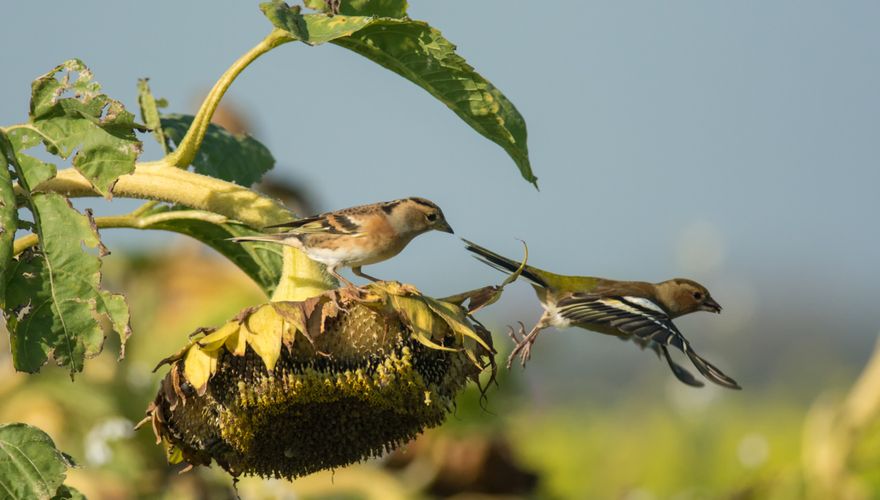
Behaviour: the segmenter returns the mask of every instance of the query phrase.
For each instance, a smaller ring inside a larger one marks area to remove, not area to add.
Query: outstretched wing
[[[574,294],[559,300],[556,304],[558,315],[576,325],[605,332],[610,332],[626,337],[632,337],[640,343],[653,346],[655,343],[666,359],[677,378],[688,385],[696,385],[693,376],[669,357],[666,346],[672,346],[683,351],[702,375],[717,384],[730,388],[739,389],[740,387],[735,381],[696,353],[662,308],[645,298],[624,296],[610,297],[601,297],[589,294]]]

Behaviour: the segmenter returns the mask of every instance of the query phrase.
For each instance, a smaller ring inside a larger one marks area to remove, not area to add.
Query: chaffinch
[[[268,227],[264,229],[286,228],[282,233],[233,238],[233,241],[258,241],[273,242],[291,246],[301,250],[311,259],[326,265],[329,273],[350,286],[355,286],[337,272],[339,267],[351,267],[354,274],[373,281],[380,280],[362,272],[361,267],[389,259],[400,253],[413,238],[431,230],[454,233],[440,208],[428,199],[412,197],[343,209]]]
[[[561,328],[574,326],[635,341],[643,348],[650,347],[665,358],[675,376],[683,383],[698,387],[704,385],[687,370],[673,361],[668,351],[668,346],[673,346],[685,353],[701,374],[716,384],[733,389],[741,389],[737,382],[697,354],[671,320],[677,317],[697,311],[720,313],[721,308],[705,287],[692,280],[677,278],[655,284],[644,282],[618,281],[595,277],[567,276],[552,273],[527,265],[520,275],[531,282],[545,311],[535,326],[527,335],[521,325],[521,338],[517,338],[511,328],[511,336],[518,343],[508,359],[508,369],[517,355],[521,356],[523,367],[530,356],[530,350],[540,331],[550,326]],[[512,273],[520,267],[520,263],[502,256],[464,239],[468,250],[475,254],[479,260],[497,269]]]

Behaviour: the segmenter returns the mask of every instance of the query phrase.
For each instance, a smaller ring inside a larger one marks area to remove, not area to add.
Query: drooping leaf
[[[160,229],[188,235],[215,249],[239,267],[262,288],[267,295],[271,295],[280,280],[282,267],[281,248],[278,244],[256,242],[246,245],[230,241],[229,238],[258,235],[258,232],[244,225],[231,222],[223,223],[215,223],[197,219],[177,219],[161,220],[148,226],[149,229]],[[177,209],[166,206],[157,206],[144,216],[170,212]]]
[[[52,439],[43,431],[35,427],[20,423],[0,424],[0,498],[19,499],[85,498],[75,496],[62,484],[66,475],[66,470],[73,465],[67,456],[56,448]]]
[[[248,135],[234,135],[218,125],[210,124],[202,144],[193,163],[196,172],[239,184],[245,186],[249,186],[260,180],[265,173],[273,168],[275,161],[268,149],[260,142]],[[163,115],[161,122],[165,135],[175,144],[179,145],[193,121],[192,115]]]
[[[13,187],[12,174],[9,168],[14,168],[15,157],[13,148],[4,132],[0,130],[0,309],[5,307],[6,272],[9,268],[13,255],[13,246],[15,234],[18,228],[18,221],[15,195]]]
[[[33,211],[40,240],[40,249],[21,255],[10,268],[8,275],[6,310],[7,322],[10,332],[14,365],[19,371],[36,372],[45,363],[49,354],[53,352],[57,364],[69,367],[71,375],[82,370],[84,360],[98,354],[103,347],[104,335],[100,320],[106,318],[124,343],[130,333],[128,325],[128,308],[122,296],[112,294],[100,288],[100,259],[82,247],[94,249],[100,246],[100,240],[89,219],[75,210],[67,199],[55,193],[38,193],[30,196],[30,207]]]
[[[423,88],[446,105],[475,130],[504,149],[516,163],[524,179],[536,185],[537,179],[532,172],[528,155],[526,123],[523,117],[505,95],[481,75],[455,52],[456,47],[442,36],[439,31],[420,21],[392,19],[377,19],[368,26],[350,36],[337,39],[333,43],[351,50],[404,77]]]
[[[343,0],[340,5],[339,10],[339,14],[349,16],[369,16],[401,18],[406,16],[407,4],[407,0]],[[307,8],[327,13],[329,10],[326,0],[305,0],[304,3]]]
[[[32,125],[41,133],[44,144],[51,153],[66,158],[77,151],[72,164],[105,197],[112,197],[112,188],[119,176],[130,173],[134,170],[135,161],[142,150],[142,144],[135,135],[134,115],[126,110],[122,104],[102,93],[100,85],[92,80],[92,73],[81,61],[73,59],[65,62],[33,82],[30,117]]]
[[[282,318],[276,311],[271,304],[266,304],[256,311],[252,313],[242,325],[242,329],[248,329],[247,342],[257,355],[263,360],[267,370],[272,371],[281,353],[283,322]]]
[[[517,165],[523,178],[537,186],[537,180],[532,171],[528,154],[526,125],[523,117],[505,95],[457,54],[455,45],[444,38],[440,32],[424,22],[392,17],[330,16],[323,14],[300,14],[299,9],[290,8],[282,0],[261,4],[261,8],[275,26],[286,31],[293,37],[311,45],[330,42],[353,51],[402,76],[424,89],[447,106],[475,130],[504,149]],[[372,2],[366,1],[363,5],[375,6]],[[367,10],[355,11],[364,14]]]
[[[216,370],[217,362],[219,355],[219,351],[211,352],[207,352],[201,349],[197,346],[192,346],[187,353],[184,362],[184,374],[186,378],[196,389],[199,394],[203,395],[207,387],[207,382]]]
[[[138,101],[142,119],[147,128],[150,129],[154,137],[164,150],[168,154],[168,146],[166,138],[162,128],[159,110],[160,104],[154,97],[149,86],[148,79],[145,78],[138,81]]]

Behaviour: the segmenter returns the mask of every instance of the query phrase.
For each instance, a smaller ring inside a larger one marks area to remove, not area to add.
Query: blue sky
[[[519,255],[518,237],[529,242],[533,264],[560,272],[654,281],[685,275],[706,283],[726,309],[720,317],[685,318],[683,325],[717,332],[718,341],[699,336],[699,344],[730,350],[732,359],[748,355],[736,342],[779,334],[790,317],[816,324],[815,336],[829,335],[864,351],[880,328],[876,307],[880,201],[880,39],[876,28],[880,3],[867,1],[695,2],[522,2],[411,1],[410,16],[431,22],[459,47],[459,52],[513,101],[527,120],[532,163],[541,188],[539,193],[519,177],[514,164],[499,147],[479,136],[441,104],[405,80],[339,47],[286,45],[257,61],[234,85],[227,96],[257,124],[254,133],[274,152],[282,176],[307,183],[324,210],[418,194],[440,203],[457,233],[505,253]],[[83,58],[110,95],[136,107],[136,78],[149,76],[155,94],[170,99],[172,111],[192,112],[195,100],[233,60],[257,42],[270,27],[253,2],[86,2],[14,2],[4,7],[0,124],[25,120],[30,80],[69,57]],[[416,239],[400,257],[367,270],[373,275],[411,281],[441,296],[500,278],[468,257],[454,237],[435,233]],[[538,317],[525,286],[518,287],[508,300],[509,321]],[[106,236],[111,248],[134,236]]]

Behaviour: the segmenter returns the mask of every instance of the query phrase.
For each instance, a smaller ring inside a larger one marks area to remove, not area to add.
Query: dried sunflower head
[[[373,284],[355,293],[345,290],[331,291],[302,302],[272,302],[246,310],[216,330],[200,330],[186,347],[160,364],[170,364],[170,370],[146,413],[159,442],[165,442],[170,463],[187,462],[192,465],[208,465],[213,460],[234,476],[245,474],[290,478],[378,456],[408,441],[424,429],[440,424],[453,406],[455,396],[469,380],[479,383],[479,376],[484,370],[495,371],[491,339],[487,331],[458,304],[427,298],[408,286]]]

